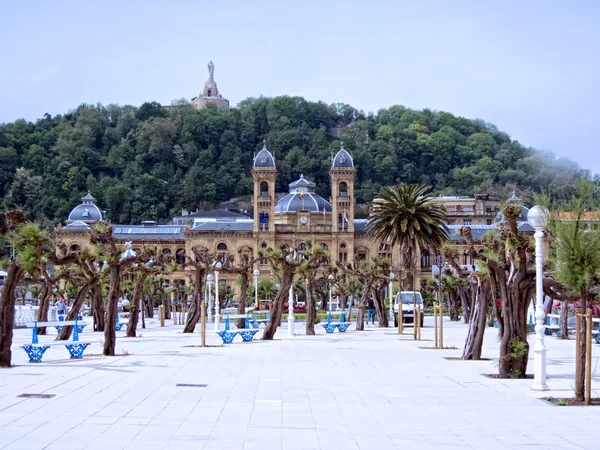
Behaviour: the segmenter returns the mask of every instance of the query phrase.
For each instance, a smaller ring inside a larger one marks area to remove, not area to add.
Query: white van
[[[421,325],[423,325],[424,313],[424,307],[421,294],[417,291],[403,291],[398,293],[394,301],[394,321],[396,328],[398,325],[398,305],[401,299],[402,306],[403,322],[407,322],[414,323],[414,304],[418,305],[421,309],[420,320]]]

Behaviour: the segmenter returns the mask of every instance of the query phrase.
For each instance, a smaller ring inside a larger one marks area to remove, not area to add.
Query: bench
[[[128,322],[120,322],[119,318],[119,314],[116,315],[116,320],[115,329],[116,331],[120,331],[121,330],[123,326],[127,326],[128,324]]]
[[[345,322],[345,314],[342,310],[341,312],[328,312],[328,318],[327,323],[321,324],[324,328],[327,333],[333,333],[336,329],[340,332],[346,332],[352,322]],[[334,323],[332,320],[332,314],[340,315],[340,322]]]
[[[259,328],[260,324],[264,323],[266,327],[270,321],[270,312],[269,310],[265,310],[263,311],[253,311],[253,319],[252,324],[251,322],[253,328]],[[266,314],[265,318],[257,318],[257,315],[263,315],[261,314]]]
[[[243,342],[251,342],[256,334],[260,331],[256,329],[250,329],[249,320],[249,314],[225,314],[225,331],[215,331],[221,338],[224,344],[228,344],[233,342],[235,336],[239,334],[242,338]],[[230,318],[232,319],[245,318],[245,328],[237,330],[230,330]]]
[[[81,333],[87,325],[86,323],[79,323],[76,325],[78,333]],[[62,331],[63,325],[56,325],[55,327],[57,331],[58,334]],[[59,321],[57,322],[64,324],[64,317],[60,316],[59,317]],[[82,320],[82,316],[78,316],[78,317],[75,322]],[[38,326],[40,326],[39,323]]]
[[[29,362],[34,363],[41,363],[44,354],[48,348],[55,346],[65,346],[71,355],[71,359],[81,359],[85,350],[92,342],[79,340],[78,321],[45,322],[39,322],[35,321],[26,326],[33,328],[32,335],[32,340],[31,344],[25,344],[21,346],[29,357]],[[66,326],[73,325],[73,341],[56,341],[40,344],[38,338],[38,334],[37,330],[38,326],[49,327]]]

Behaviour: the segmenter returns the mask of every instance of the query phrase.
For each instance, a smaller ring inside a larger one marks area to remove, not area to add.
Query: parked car
[[[424,309],[423,300],[420,292],[416,291],[403,291],[398,293],[394,301],[394,323],[397,328],[398,324],[398,306],[401,301],[402,307],[403,323],[414,323],[414,308],[415,304],[421,308],[420,319],[421,326],[423,324],[424,314]]]

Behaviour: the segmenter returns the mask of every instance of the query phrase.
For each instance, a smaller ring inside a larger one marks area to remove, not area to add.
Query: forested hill
[[[143,220],[167,221],[182,210],[207,209],[225,199],[252,194],[250,170],[254,152],[259,150],[266,134],[267,146],[275,155],[278,171],[278,192],[288,191],[287,185],[301,174],[317,183],[317,191],[328,199],[331,155],[339,149],[340,141],[330,136],[330,129],[341,128],[344,145],[353,155],[357,169],[356,197],[358,202],[370,201],[381,186],[402,182],[430,185],[438,194],[464,195],[487,192],[504,194],[506,185],[514,185],[525,195],[548,188],[557,196],[569,195],[572,183],[582,173],[576,164],[523,146],[492,125],[442,112],[412,110],[399,105],[380,110],[376,115],[366,115],[347,105],[309,102],[299,97],[249,98],[228,111],[212,107],[199,111],[185,105],[167,110],[156,103],[145,103],[141,107],[108,105],[82,105],[74,111],[53,117],[47,115],[33,123],[20,120],[0,126],[0,187],[6,207],[21,205],[36,220],[62,222],[86,192],[90,191],[114,223],[138,223]]]

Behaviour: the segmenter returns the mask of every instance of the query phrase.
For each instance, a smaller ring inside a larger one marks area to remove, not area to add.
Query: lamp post
[[[389,294],[390,302],[389,311],[390,319],[388,320],[393,321],[394,319],[394,315],[393,310],[394,312],[393,305],[393,280],[395,279],[395,275],[392,271],[389,276],[390,279],[389,284]]]
[[[435,258],[436,265],[438,266],[439,273],[438,294],[438,301],[441,305],[442,300],[442,296],[441,292],[442,288],[442,270],[445,263],[444,256],[440,255]]]
[[[329,287],[329,302],[328,311],[331,312],[332,298],[332,285],[335,278],[334,278],[333,274],[330,274],[327,279],[328,279]]]
[[[210,291],[212,282],[214,277],[210,274],[208,274],[206,279],[207,281],[207,299],[208,315],[208,319],[209,323],[212,319],[212,316],[211,311],[212,313],[211,302],[211,295]]]
[[[533,350],[534,352],[534,382],[532,386],[532,390],[548,390],[546,383],[546,350],[544,342],[544,320],[545,314],[543,302],[543,256],[542,239],[544,235],[544,229],[547,225],[549,214],[548,210],[542,206],[536,205],[529,210],[527,217],[527,221],[535,230],[534,236],[535,242],[536,287],[535,317],[536,321],[535,330],[536,338]]]
[[[217,262],[215,266],[215,331],[220,331],[220,309],[219,288],[219,271],[221,270],[222,266],[221,262]]]
[[[295,321],[293,309],[293,279],[288,294],[288,337],[294,337],[294,329]],[[295,258],[295,256],[289,255],[286,258],[288,262],[292,262]]]
[[[256,268],[253,272],[254,281],[255,301],[255,309],[258,309],[258,280],[260,273],[261,272],[257,269]]]

